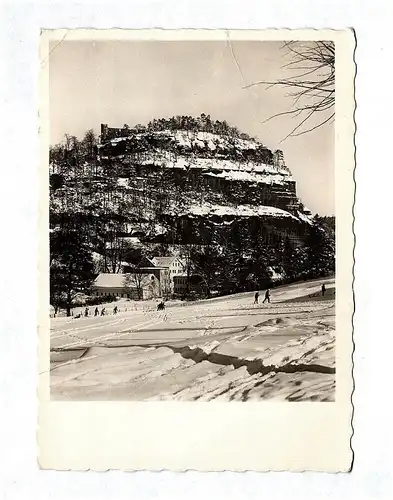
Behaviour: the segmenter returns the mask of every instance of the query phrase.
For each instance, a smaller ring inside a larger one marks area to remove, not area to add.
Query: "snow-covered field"
[[[156,302],[141,302],[117,301],[120,312],[116,315],[75,319],[63,317],[51,319],[51,398],[59,400],[109,400],[252,401],[264,399],[295,401],[334,401],[335,381],[335,333],[334,278],[279,287],[272,290],[272,304],[262,304],[263,291],[258,305],[254,305],[254,292],[189,303],[168,303],[166,311],[156,311]],[[320,291],[323,281],[328,289],[325,297],[313,296]],[[107,304],[107,311],[112,312],[113,304]]]

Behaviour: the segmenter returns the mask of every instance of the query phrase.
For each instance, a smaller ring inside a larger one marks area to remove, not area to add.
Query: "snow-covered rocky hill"
[[[63,225],[66,217],[88,229],[91,250],[103,255],[109,245],[116,254],[115,260],[120,262],[120,243],[115,238],[137,238],[145,245],[214,245],[222,249],[231,242],[235,248],[239,240],[246,244],[239,245],[239,255],[247,259],[249,252],[243,248],[253,248],[258,255],[266,246],[276,250],[285,239],[291,241],[293,247],[302,246],[313,225],[313,217],[297,197],[295,180],[285,162],[283,152],[279,150],[273,152],[261,143],[223,122],[206,122],[188,117],[179,117],[178,123],[174,119],[153,121],[147,126],[112,128],[102,124],[99,141],[85,139],[81,142],[69,136],[64,144],[53,147],[50,152],[50,210],[52,231]]]
[[[116,137],[112,135],[124,133],[123,129],[109,129],[103,125],[98,155],[100,168],[115,179],[114,194],[133,207],[128,206],[128,213],[136,213],[144,220],[154,219],[165,226],[173,238],[173,228],[180,222],[185,234],[197,233],[202,219],[216,226],[229,224],[235,219],[243,219],[248,225],[251,219],[264,220],[272,231],[301,240],[312,221],[310,214],[304,207],[296,195],[296,183],[284,161],[282,151],[272,152],[256,140],[202,131],[184,130],[159,130],[129,131],[125,136]]]

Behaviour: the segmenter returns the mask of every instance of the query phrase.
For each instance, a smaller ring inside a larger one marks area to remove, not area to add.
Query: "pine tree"
[[[241,239],[241,232],[237,223],[233,223],[230,233],[224,245],[224,254],[227,264],[225,271],[225,277],[223,285],[224,287],[224,292],[238,291],[240,288],[240,283],[241,271],[243,263],[243,249]]]
[[[307,268],[308,274],[312,277],[321,277],[331,275],[335,270],[335,256],[334,239],[329,231],[319,223],[319,218],[315,216],[313,225],[311,228],[306,241],[307,253]]]
[[[302,278],[306,278],[308,275],[308,249],[304,247],[297,247],[292,250],[290,261],[290,273],[289,278],[292,280]]]
[[[282,267],[284,272],[286,276],[289,280],[294,280],[296,277],[296,269],[295,271],[297,257],[295,249],[294,249],[288,236],[286,236],[283,246],[282,255]]]
[[[92,161],[95,159],[97,150],[97,146],[98,140],[95,134],[93,129],[89,129],[85,134],[83,139],[82,142],[82,146],[83,152],[85,156],[86,161]]]
[[[91,251],[89,250],[86,237],[78,226],[75,224],[70,223],[51,233],[50,250],[51,265],[50,268],[50,281],[51,287],[50,292],[51,300],[55,306],[60,304],[66,306],[67,316],[70,316],[73,302],[78,293],[86,293],[90,290],[91,283],[94,277],[94,268]]]
[[[264,241],[261,236],[259,236],[252,251],[251,258],[251,271],[255,278],[257,284],[257,288],[264,288],[269,286],[271,282],[271,272],[270,268],[274,262],[274,257],[272,254],[272,250]]]
[[[207,294],[210,298],[211,292],[214,288],[220,288],[222,285],[222,271],[224,263],[220,252],[217,246],[209,243],[200,250],[195,248],[192,253],[192,258],[193,266],[195,273],[202,277],[204,283],[207,288]]]

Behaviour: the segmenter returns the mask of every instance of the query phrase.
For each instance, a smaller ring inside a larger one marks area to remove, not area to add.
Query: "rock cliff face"
[[[255,140],[203,131],[183,130],[136,130],[110,129],[105,124],[101,128],[101,143],[98,149],[99,164],[103,174],[117,180],[116,188],[126,206],[125,212],[140,222],[155,219],[164,229],[153,232],[152,236],[168,242],[188,243],[206,239],[210,231],[225,232],[233,221],[239,222],[251,231],[259,227],[267,235],[289,236],[292,241],[301,244],[312,222],[311,214],[305,209],[296,194],[296,183],[285,163],[282,151],[273,152]]]

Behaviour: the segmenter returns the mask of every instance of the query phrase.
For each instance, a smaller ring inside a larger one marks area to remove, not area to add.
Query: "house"
[[[152,262],[148,262],[144,261],[142,265],[134,266],[126,263],[122,263],[122,270],[123,274],[144,275],[154,275],[158,282],[158,297],[170,295],[169,294],[171,290],[170,288],[169,273],[168,268],[155,266]]]
[[[174,290],[174,276],[182,276],[186,272],[185,265],[178,257],[173,256],[171,257],[155,257],[151,259],[152,263],[157,267],[160,267],[168,270],[168,275],[170,290],[173,294]]]
[[[178,276],[174,276],[173,281],[174,284],[173,291],[175,295],[183,295],[186,293],[187,287],[187,276],[183,275],[176,275]]]
[[[174,294],[177,295],[184,296],[187,291],[187,281],[189,281],[188,290],[191,294],[195,294],[201,296],[207,294],[208,290],[206,285],[202,277],[197,275],[190,275],[188,279],[186,275],[178,275],[173,277],[174,285]]]
[[[160,283],[156,276],[153,274],[135,272],[135,273],[124,274],[110,273],[100,273],[93,284],[93,294],[96,296],[103,296],[136,299],[149,299],[161,296],[160,295]]]
[[[155,257],[150,259],[144,256],[137,266],[123,262],[121,264],[121,270],[123,274],[145,274],[154,275],[157,279],[159,283],[158,297],[162,296],[166,297],[173,293],[174,293],[174,285],[173,278],[176,276],[183,275],[185,271],[185,267],[182,261],[177,257]]]

